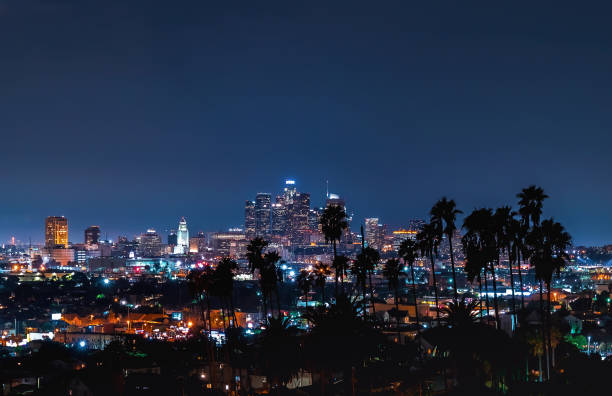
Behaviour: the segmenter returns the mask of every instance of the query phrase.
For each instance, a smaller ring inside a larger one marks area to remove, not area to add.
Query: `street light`
[[[589,356],[590,354],[590,346],[591,336],[589,336],[591,335],[587,336],[588,341],[588,345],[587,352]]]

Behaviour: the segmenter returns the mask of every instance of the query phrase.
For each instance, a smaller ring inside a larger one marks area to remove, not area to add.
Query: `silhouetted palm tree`
[[[500,322],[496,288],[495,271],[494,262],[498,261],[499,253],[496,238],[496,225],[492,210],[487,208],[476,209],[464,219],[463,228],[467,231],[462,239],[465,252],[467,258],[466,269],[470,271],[469,275],[473,276],[475,272],[479,267],[483,268],[485,283],[485,292],[488,296],[488,288],[486,283],[487,275],[487,270],[491,272],[494,292],[494,307],[497,326],[500,329]]]
[[[349,258],[343,255],[339,255],[335,257],[333,262],[332,267],[334,268],[335,278],[337,282],[338,276],[341,280],[342,284],[342,290],[344,293],[344,278],[348,275],[348,271],[350,267],[350,262]]]
[[[496,209],[494,216],[495,222],[495,228],[498,252],[498,266],[500,266],[500,260],[501,254],[506,253],[508,258],[508,264],[510,275],[512,298],[512,316],[516,315],[516,301],[515,297],[513,268],[512,264],[516,257],[512,253],[512,243],[514,239],[513,230],[516,219],[514,219],[512,209],[508,206],[503,206]]]
[[[387,260],[383,267],[383,277],[387,280],[389,287],[394,293],[394,301],[396,308],[396,321],[398,336],[399,341],[399,283],[400,279],[404,274],[402,267],[398,259],[391,258]]]
[[[417,327],[417,331],[420,331],[419,317],[418,310],[418,303],[416,287],[416,282],[414,270],[414,264],[417,258],[418,254],[418,247],[417,242],[411,239],[407,239],[401,242],[398,252],[398,254],[404,261],[405,265],[409,266],[411,273],[411,279],[415,308],[415,315]]]
[[[457,209],[454,200],[448,200],[445,196],[432,207],[430,214],[431,216],[431,222],[438,234],[438,239],[442,240],[442,235],[445,234],[448,241],[451,260],[453,286],[454,290],[454,298],[456,302],[458,299],[457,284],[456,279],[454,253],[453,250],[453,236],[456,229],[455,221],[457,215],[463,213]]]
[[[268,245],[267,241],[260,237],[256,237],[255,239],[251,240],[247,247],[247,251],[246,255],[248,260],[250,270],[252,274],[257,270],[263,267],[264,263],[263,255],[265,249]]]
[[[224,304],[229,312],[232,327],[236,327],[236,320],[233,301],[233,292],[235,271],[237,268],[237,262],[229,257],[223,257],[215,269],[213,274],[215,294],[222,300],[222,308]]]
[[[531,220],[532,225],[539,225],[542,212],[543,202],[548,196],[544,193],[543,188],[532,185],[522,190],[517,196],[519,199],[519,213],[524,223],[528,226]]]
[[[542,315],[546,318],[547,336],[547,361],[548,375],[550,375],[549,362],[549,356],[552,352],[551,334],[551,284],[553,273],[558,273],[566,265],[568,258],[566,251],[571,245],[571,237],[560,223],[556,222],[552,219],[548,219],[533,227],[528,238],[532,251],[531,262],[535,266],[536,278],[541,282],[546,283],[547,293],[547,311],[546,316]],[[543,307],[542,298],[542,293],[540,293],[540,306]]]
[[[258,360],[258,366],[262,368],[263,373],[268,379],[272,388],[279,386],[285,387],[290,380],[297,376],[303,364],[298,335],[298,329],[291,325],[288,318],[269,318],[266,324],[266,329],[262,332],[259,344],[260,348],[260,354]]]
[[[312,288],[314,282],[314,278],[313,274],[309,271],[302,269],[298,275],[296,281],[298,288],[304,296],[305,300],[306,308],[308,305],[308,295]]]
[[[520,221],[512,217],[508,230],[510,234],[511,242],[510,260],[516,263],[519,279],[521,303],[521,310],[525,310],[523,288],[524,283],[522,274],[521,265],[522,257],[524,260],[525,244],[525,238],[528,228]]]
[[[337,250],[337,242],[339,242],[342,236],[343,231],[348,227],[348,223],[346,220],[346,214],[343,207],[336,205],[328,205],[321,216],[320,221],[321,227],[327,243],[332,243],[333,247],[334,260],[333,260],[332,264],[336,264]],[[337,299],[338,291],[338,277],[343,275],[343,271],[336,271],[335,280],[335,293]]]
[[[368,275],[367,266],[367,259],[363,251],[358,254],[356,258],[353,262],[351,268],[351,272],[355,279],[356,280],[355,285],[358,291],[361,287],[362,295],[362,313],[364,320],[366,313],[366,304],[367,282],[367,273]]]
[[[445,314],[447,323],[453,326],[467,326],[476,323],[478,314],[476,310],[478,303],[477,301],[472,301],[467,303],[463,297],[460,301],[447,303],[446,306],[440,309],[441,313]]]
[[[440,324],[438,289],[435,271],[435,256],[437,256],[437,249],[439,245],[439,241],[435,227],[431,224],[425,224],[417,235],[416,237],[417,243],[422,255],[425,257],[429,257],[431,265],[432,277],[434,289],[437,322],[439,326]]]
[[[278,284],[282,278],[277,264],[281,259],[279,255],[276,251],[270,251],[263,256],[264,264],[263,268],[260,271],[260,277],[261,287],[264,295],[264,299],[267,297],[269,301],[270,310],[272,317],[274,313],[272,300],[272,296],[276,295],[278,317],[280,317],[280,301],[278,293]]]
[[[327,278],[331,273],[331,269],[330,271],[329,265],[319,262],[315,266],[314,270],[315,282],[316,285],[321,288],[321,303],[324,304],[325,302],[325,287]]]

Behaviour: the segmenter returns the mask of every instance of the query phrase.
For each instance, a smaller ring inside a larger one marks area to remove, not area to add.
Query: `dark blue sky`
[[[192,231],[221,229],[243,223],[243,203],[258,191],[277,192],[284,177],[292,177],[320,204],[327,179],[331,190],[344,196],[359,218],[377,216],[387,223],[399,225],[413,217],[424,217],[435,200],[447,194],[465,211],[483,205],[515,204],[514,195],[527,184],[540,184],[551,197],[545,204],[545,214],[563,222],[579,244],[612,243],[612,132],[612,27],[610,2],[422,2],[260,2],[86,1],[0,0],[0,118],[2,186],[0,190],[0,241],[10,238],[42,240],[44,216],[65,214],[69,219],[72,241],[81,241],[84,227],[96,223],[114,239],[118,233],[133,235],[151,226],[163,231],[185,215]]]

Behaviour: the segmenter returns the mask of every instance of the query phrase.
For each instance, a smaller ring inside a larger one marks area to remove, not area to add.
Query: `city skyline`
[[[238,206],[231,217],[237,217],[236,221],[228,222],[223,226],[216,227],[199,224],[194,224],[189,215],[179,214],[176,219],[171,219],[167,224],[154,219],[138,228],[127,230],[108,224],[103,221],[97,222],[101,225],[93,226],[93,222],[85,221],[81,218],[75,218],[71,216],[52,214],[43,218],[42,223],[48,217],[66,217],[70,222],[68,229],[68,241],[72,243],[82,243],[84,239],[84,232],[91,227],[99,227],[100,239],[116,240],[117,236],[126,236],[130,238],[135,238],[150,229],[156,230],[159,234],[165,236],[176,231],[176,222],[182,218],[189,220],[189,227],[194,236],[198,232],[221,232],[236,228],[240,228],[246,231],[244,213],[244,200],[241,200],[242,207]],[[349,201],[349,206],[355,214],[357,229],[353,232],[358,232],[359,224],[367,228],[367,219],[374,218],[380,221],[380,225],[387,225],[396,229],[400,229],[407,226],[412,220],[427,218],[429,214],[429,209],[425,209],[422,213],[415,215],[408,215],[404,213],[396,217],[384,217],[377,214],[365,214],[361,213],[351,206]],[[45,233],[43,228],[39,227],[32,230],[29,235],[20,237],[17,233],[6,232],[4,235],[0,227],[0,244],[4,244],[14,239],[24,246],[29,243],[45,245]],[[290,179],[293,187],[301,188],[294,178],[284,178],[279,181],[277,189],[266,192],[259,191],[252,194],[253,198],[263,194],[269,195],[271,200],[271,209],[273,214],[275,196],[282,193],[281,189],[287,186],[283,183]],[[338,194],[334,191],[329,189],[329,184],[325,182],[322,198],[310,202],[310,209],[325,207],[325,201],[327,194],[338,195],[341,199],[346,200],[344,195]],[[586,240],[574,239],[574,246],[600,246],[612,244],[612,240],[599,239],[597,243]],[[515,207],[516,202],[501,203]],[[563,220],[563,216],[553,216],[557,219]],[[458,215],[459,220],[463,220],[463,215]],[[574,232],[571,228],[567,227],[569,231]],[[151,219],[156,218],[152,213]],[[311,193],[303,191],[313,197]],[[549,206],[555,206],[552,202]],[[256,200],[252,199],[254,205]],[[383,212],[382,207],[379,213]],[[469,209],[464,208],[464,212]],[[545,214],[549,211],[545,210]]]

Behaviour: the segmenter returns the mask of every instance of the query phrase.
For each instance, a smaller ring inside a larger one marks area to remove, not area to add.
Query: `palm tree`
[[[343,231],[348,228],[348,223],[346,220],[346,214],[343,207],[336,205],[328,205],[324,210],[323,214],[321,215],[320,222],[325,239],[327,243],[332,243],[334,257],[333,264],[336,264],[337,250],[337,242],[339,242],[342,236]],[[343,272],[336,270],[335,281],[335,293],[337,299],[338,293],[338,278],[339,274],[343,276]]]
[[[469,271],[468,276],[473,276],[479,268],[482,268],[485,281],[485,292],[488,297],[487,276],[487,270],[491,273],[492,277],[494,296],[494,307],[497,326],[500,329],[500,322],[496,288],[495,271],[494,263],[499,259],[499,254],[495,230],[495,221],[492,210],[487,208],[476,209],[464,219],[463,228],[467,230],[462,240],[467,259],[466,268]]]
[[[332,265],[334,269],[336,282],[339,276],[342,283],[342,289],[344,292],[344,278],[348,275],[348,271],[350,267],[350,262],[349,258],[343,255],[339,255],[335,257]]]
[[[483,256],[478,245],[477,235],[469,232],[462,237],[462,242],[465,258],[465,264],[464,268],[468,281],[473,284],[477,278],[479,286],[480,314],[482,319],[483,306],[482,308],[482,274],[486,275],[486,263],[483,259]],[[487,315],[489,314],[488,307],[488,296],[487,299]]]
[[[417,331],[421,330],[420,329],[418,310],[418,304],[416,286],[416,282],[414,270],[414,264],[416,260],[418,253],[418,245],[413,239],[407,239],[401,242],[398,252],[398,254],[404,261],[405,265],[409,266],[411,273],[411,277],[412,289],[414,298],[415,310],[415,315],[417,327]]]
[[[252,274],[257,270],[261,269],[264,264],[263,254],[265,249],[268,245],[267,241],[260,237],[256,237],[255,239],[251,240],[247,247],[247,251],[246,255],[248,260],[250,270]]]
[[[396,319],[398,335],[398,341],[399,339],[399,301],[398,297],[399,291],[399,283],[400,279],[404,274],[399,259],[392,258],[387,260],[383,267],[383,274],[384,278],[388,281],[389,289],[392,289],[394,293],[394,301],[396,308]]]
[[[463,297],[460,301],[447,303],[446,306],[440,309],[441,313],[445,314],[447,323],[453,326],[467,326],[475,324],[477,320],[478,313],[475,308],[479,305],[477,301],[472,301],[467,303]]]
[[[510,275],[512,298],[512,315],[516,315],[516,311],[513,269],[512,264],[515,259],[515,255],[512,254],[512,242],[514,238],[513,231],[515,219],[514,220],[512,209],[508,206],[503,206],[496,209],[494,216],[495,222],[495,228],[498,252],[498,266],[500,266],[500,259],[501,253],[506,253],[508,258],[508,264]]]
[[[437,254],[437,249],[439,245],[439,240],[434,225],[430,224],[425,224],[417,235],[416,238],[418,246],[423,257],[429,257],[431,265],[432,276],[435,298],[437,323],[440,325],[439,305],[438,290],[435,272],[435,257]]]
[[[533,185],[523,189],[520,193],[516,194],[519,199],[519,213],[524,223],[529,227],[530,220],[533,225],[539,225],[542,212],[543,202],[549,196],[544,193],[543,188]]]
[[[312,273],[306,270],[302,269],[298,275],[296,281],[299,290],[301,291],[305,298],[306,307],[308,307],[308,295],[312,287],[314,281],[314,277]]]
[[[521,310],[525,310],[523,288],[523,280],[521,266],[521,258],[525,259],[525,238],[527,231],[527,229],[522,222],[513,217],[509,225],[508,232],[509,230],[511,242],[510,260],[516,263],[519,279],[521,303]]]
[[[277,264],[281,259],[279,255],[276,251],[269,251],[263,257],[264,265],[260,272],[260,278],[261,286],[264,297],[269,299],[269,304],[272,317],[274,314],[272,299],[272,295],[276,295],[278,317],[280,317],[280,301],[278,293],[278,284],[281,278]]]
[[[215,285],[216,295],[222,300],[222,304],[224,304],[229,312],[232,327],[236,327],[236,320],[233,299],[233,292],[235,271],[237,268],[237,262],[229,257],[224,257],[219,262],[213,274],[213,277]]]
[[[368,275],[370,292],[370,299],[372,308],[372,312],[375,319],[376,313],[374,299],[374,292],[372,278],[373,272],[376,266],[380,259],[380,255],[377,250],[368,246],[369,247],[364,248],[361,253],[364,257],[365,261],[365,268]]]
[[[431,216],[431,223],[433,224],[438,235],[438,239],[441,239],[442,235],[445,234],[448,241],[451,260],[453,285],[454,289],[454,298],[456,302],[458,299],[457,284],[456,280],[455,265],[453,247],[453,235],[456,229],[455,221],[457,215],[463,213],[457,209],[454,200],[448,200],[445,196],[432,207],[430,214]]]
[[[321,304],[324,304],[325,300],[325,289],[326,279],[331,273],[331,269],[330,271],[329,265],[319,262],[315,266],[314,270],[315,280],[315,285],[321,288]]]
[[[352,262],[351,273],[355,278],[357,291],[361,287],[362,295],[362,315],[365,320],[366,308],[367,279],[368,270],[367,272],[367,259],[363,251],[357,255],[356,259]]]
[[[547,338],[547,361],[548,375],[550,375],[549,360],[549,354],[552,353],[551,328],[551,285],[552,277],[555,272],[558,274],[562,268],[567,264],[568,256],[565,250],[571,246],[571,237],[560,223],[555,222],[552,218],[544,221],[539,225],[532,228],[529,238],[532,248],[532,254],[531,259],[536,271],[536,278],[541,282],[546,283],[547,293],[547,312],[546,316]],[[542,293],[540,293],[540,306],[543,307],[542,298]]]
[[[302,361],[298,333],[298,329],[291,325],[288,318],[269,318],[266,324],[266,329],[262,332],[259,344],[260,350],[260,354],[258,359],[264,375],[268,378],[272,386],[280,386],[285,387],[288,382],[297,376],[302,366]]]

